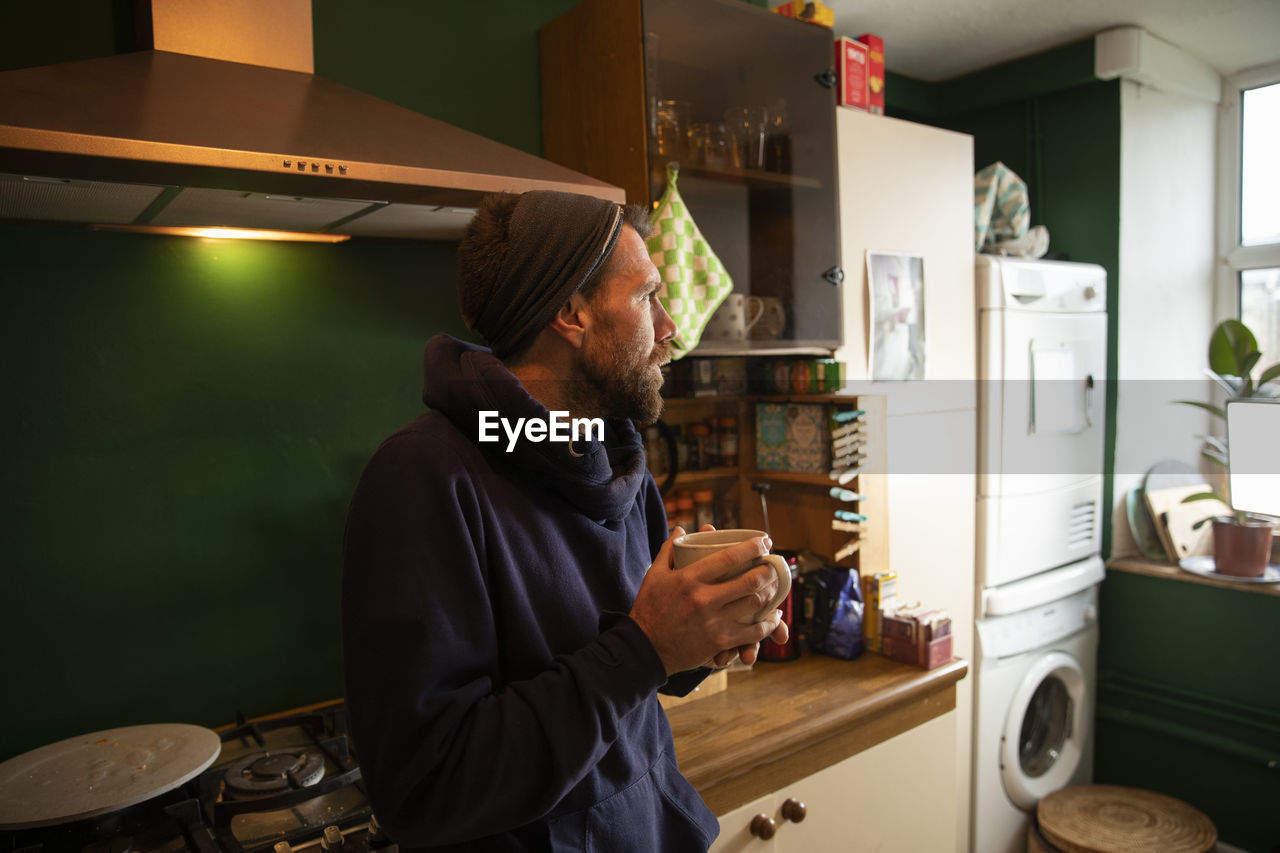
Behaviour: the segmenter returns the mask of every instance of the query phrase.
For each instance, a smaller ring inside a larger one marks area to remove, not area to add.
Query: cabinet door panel
[[[812,853],[816,851],[856,851],[949,850],[955,847],[956,793],[955,764],[956,738],[956,715],[950,712],[775,792],[774,799],[779,807],[788,798],[796,798],[806,804],[806,816],[801,823],[780,822],[776,837],[778,853]]]
[[[719,817],[720,834],[717,840],[709,849],[709,853],[738,853],[738,851],[750,851],[750,853],[771,853],[776,850],[777,835],[768,840],[761,839],[751,834],[750,827],[753,820],[757,815],[766,815],[778,822],[773,795],[767,795]]]
[[[839,263],[836,189],[834,92],[817,79],[834,64],[831,31],[784,18],[738,0],[643,0],[646,105],[650,112],[650,198],[656,200],[665,189],[667,163],[680,163],[679,188],[688,210],[729,273],[738,292],[780,300],[787,310],[787,323],[779,338],[793,344],[832,347],[840,344],[840,289],[823,276]],[[688,131],[694,125],[707,128],[723,122],[730,152],[727,161],[707,159],[705,149],[690,141]]]

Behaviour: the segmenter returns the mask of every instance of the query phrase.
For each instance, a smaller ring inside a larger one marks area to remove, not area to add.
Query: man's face
[[[670,361],[670,342],[678,329],[657,297],[661,283],[658,271],[651,261],[643,240],[632,227],[624,226],[609,262],[606,278],[588,303],[594,321],[584,342],[580,367],[584,396],[582,408],[610,418],[631,418],[644,423],[656,420],[662,409],[660,390],[663,379],[660,366]]]

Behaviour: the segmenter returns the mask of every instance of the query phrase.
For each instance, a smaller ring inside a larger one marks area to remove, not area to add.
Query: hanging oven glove
[[[984,247],[1003,242],[1020,239],[1028,232],[1030,216],[1027,185],[1020,177],[1001,162],[997,161],[977,173],[974,180],[975,200],[975,251],[983,251]]]
[[[699,231],[676,188],[678,165],[670,162],[666,169],[667,185],[661,200],[651,216],[653,231],[647,242],[647,249],[662,278],[659,299],[678,327],[673,343],[671,356],[673,360],[681,358],[698,344],[700,337],[712,314],[733,288],[733,282],[722,264]]]

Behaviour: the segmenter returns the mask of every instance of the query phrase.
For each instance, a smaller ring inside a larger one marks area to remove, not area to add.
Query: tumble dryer
[[[1105,574],[1100,560],[1107,335],[1105,271],[1098,265],[979,256],[975,268],[979,330],[977,550],[971,833],[972,853],[1009,853],[1026,850],[1027,814],[1041,797],[1063,786],[1091,781],[1097,626],[1097,586]]]

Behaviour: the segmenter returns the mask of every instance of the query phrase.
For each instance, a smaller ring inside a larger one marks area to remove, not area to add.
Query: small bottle
[[[727,416],[720,418],[718,427],[719,437],[719,465],[727,467],[738,467],[738,435],[736,417]]]
[[[714,493],[709,490],[700,490],[693,493],[693,504],[695,524],[695,529],[700,529],[705,525],[714,525]]]
[[[716,516],[720,529],[734,529],[739,527],[738,501],[735,493],[730,491],[719,501],[716,510]]]
[[[688,427],[689,444],[688,449],[688,470],[699,470],[709,467],[712,463],[710,459],[710,431],[706,424],[696,423]]]
[[[691,495],[687,492],[678,492],[676,499],[675,526],[682,527],[687,533],[696,531],[694,511],[694,502]]]
[[[674,496],[664,499],[664,507],[668,522],[668,536],[677,524],[677,513],[678,511],[677,502]]]
[[[703,468],[712,468],[720,466],[720,445],[717,422],[717,418],[709,418],[704,425],[707,430],[703,453]]]

